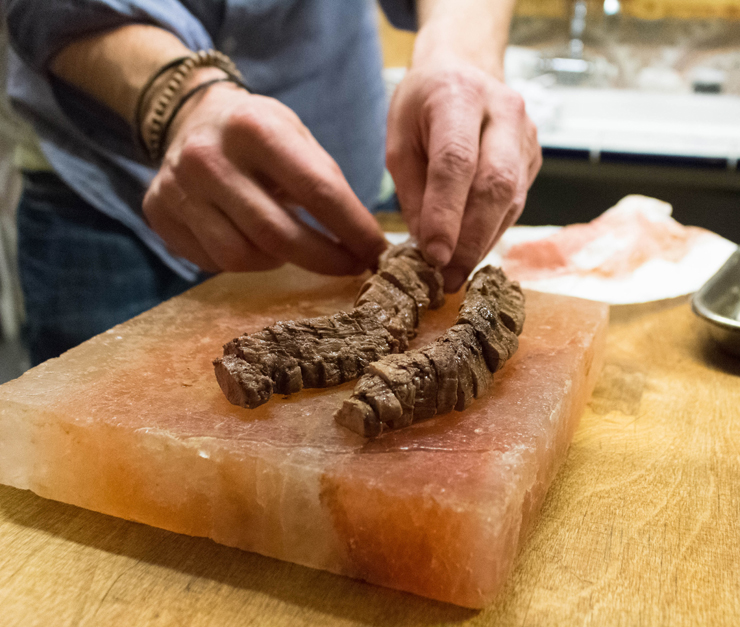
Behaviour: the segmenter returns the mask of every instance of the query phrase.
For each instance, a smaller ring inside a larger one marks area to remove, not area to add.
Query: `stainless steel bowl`
[[[723,349],[735,355],[740,356],[740,249],[737,250],[719,270],[692,298],[692,308],[696,315],[702,319],[710,334],[720,345]]]

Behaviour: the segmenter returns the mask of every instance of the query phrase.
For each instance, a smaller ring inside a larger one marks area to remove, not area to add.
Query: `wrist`
[[[187,135],[204,121],[211,124],[218,118],[224,107],[228,93],[222,90],[237,90],[247,94],[243,84],[239,84],[233,81],[233,77],[215,76],[204,77],[201,81],[193,82],[184,96],[186,100],[173,115],[162,140],[162,155],[164,155],[183,129]],[[191,92],[196,92],[190,96]]]
[[[420,27],[413,54],[412,67],[439,66],[463,63],[472,66],[503,81],[503,64],[515,0],[416,0]]]
[[[504,79],[504,57],[506,46],[506,39],[499,43],[492,37],[471,38],[466,36],[464,29],[458,29],[443,20],[429,20],[419,31],[414,48],[411,67],[416,69],[426,67],[443,67],[462,63],[471,65],[500,80]]]
[[[243,87],[241,74],[230,59],[218,51],[210,50],[191,54],[174,60],[161,68],[142,90],[136,110],[134,129],[144,150],[152,162],[158,163],[163,156],[169,129],[175,118],[189,101],[201,97],[208,87],[220,82],[230,81]]]

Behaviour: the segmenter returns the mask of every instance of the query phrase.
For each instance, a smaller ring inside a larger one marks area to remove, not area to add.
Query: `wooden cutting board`
[[[658,311],[617,311],[611,326],[607,363],[565,464],[549,494],[543,512],[498,603],[481,612],[466,610],[216,545],[210,541],[178,535],[45,500],[12,488],[0,487],[0,604],[3,624],[104,625],[283,625],[418,624],[455,623],[511,625],[736,624],[740,615],[738,600],[740,545],[738,540],[740,467],[738,456],[738,403],[740,366],[708,345],[685,304]]]

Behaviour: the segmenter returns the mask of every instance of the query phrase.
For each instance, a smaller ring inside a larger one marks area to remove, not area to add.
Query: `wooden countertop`
[[[221,546],[207,540],[187,537],[41,499],[30,493],[0,485],[0,625],[131,625],[224,626],[233,625],[419,625],[459,623],[473,625],[737,625],[740,619],[740,362],[717,352],[684,302],[657,307],[613,309],[606,365],[566,461],[549,494],[540,520],[528,540],[499,602],[482,612],[467,610]]]

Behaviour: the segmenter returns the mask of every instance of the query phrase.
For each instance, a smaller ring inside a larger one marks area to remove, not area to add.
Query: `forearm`
[[[53,74],[81,90],[116,112],[129,122],[133,123],[136,104],[142,88],[155,71],[169,61],[180,56],[187,55],[190,51],[176,36],[161,28],[145,25],[129,25],[91,37],[79,40],[65,47],[52,59],[50,69]]]
[[[448,63],[451,57],[469,62],[500,79],[503,79],[503,62],[515,0],[417,0],[419,31],[415,45],[412,64],[418,66],[432,63],[443,64]]]

